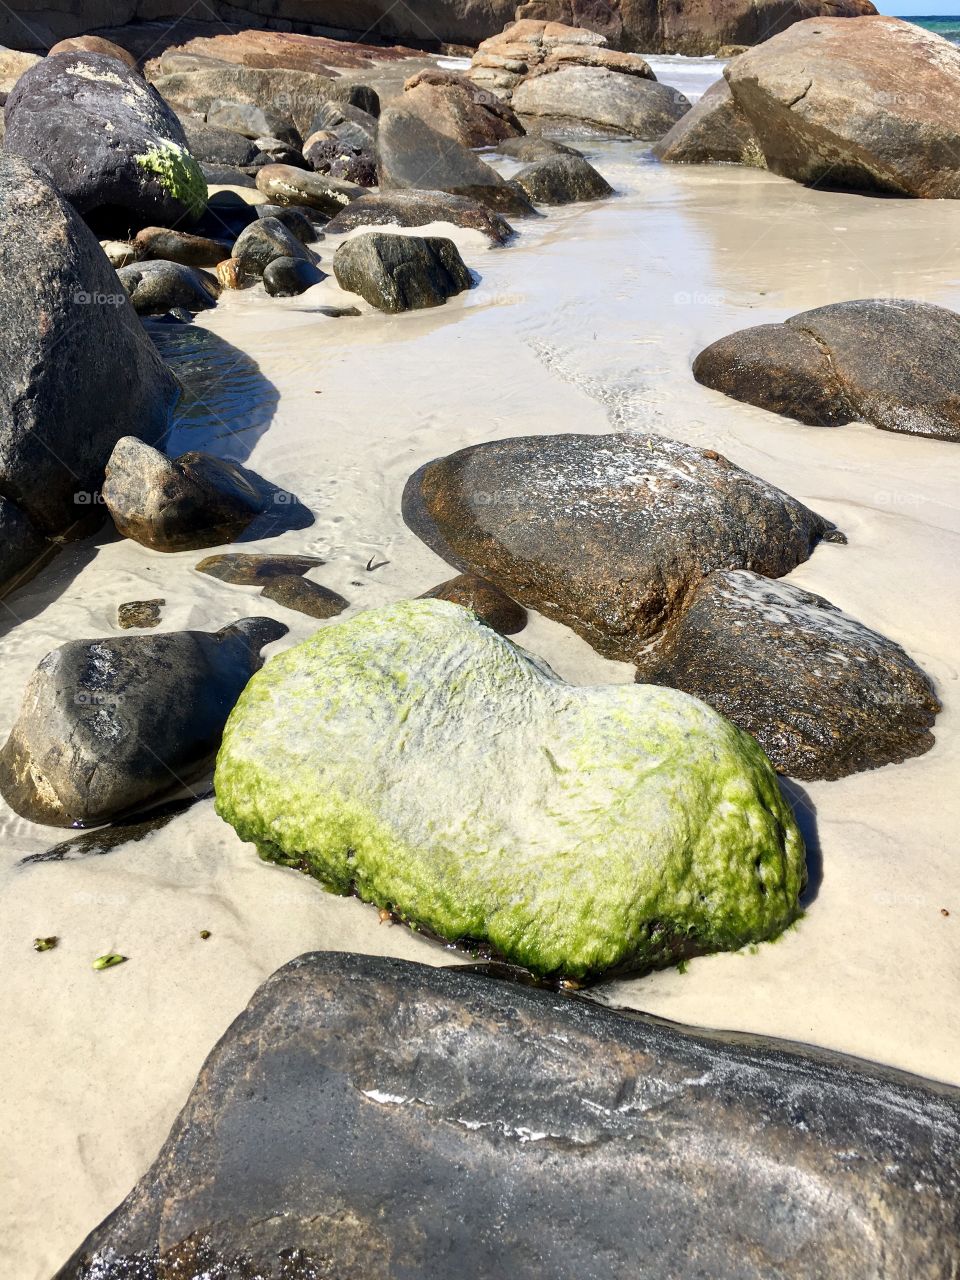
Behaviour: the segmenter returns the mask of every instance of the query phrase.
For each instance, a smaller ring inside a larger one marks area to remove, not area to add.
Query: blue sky
[[[925,16],[954,16],[960,13],[960,0],[873,0],[880,13],[902,16],[920,15]]]

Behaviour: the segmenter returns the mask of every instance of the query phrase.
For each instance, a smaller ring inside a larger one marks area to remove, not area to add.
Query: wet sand
[[[790,1036],[960,1084],[960,916],[957,657],[960,447],[861,426],[815,430],[733,402],[694,384],[689,363],[704,344],[734,329],[840,299],[884,295],[910,296],[960,309],[960,210],[952,204],[813,192],[754,170],[657,167],[638,144],[605,142],[587,151],[620,194],[609,202],[560,210],[526,227],[512,247],[494,250],[473,233],[456,234],[480,287],[433,312],[333,320],[311,313],[311,306],[345,299],[330,281],[298,300],[232,294],[175,339],[180,370],[204,378],[204,403],[186,407],[174,448],[205,448],[240,460],[300,497],[317,515],[313,527],[244,545],[244,549],[314,553],[328,562],[309,575],[365,609],[417,594],[453,573],[404,527],[398,508],[406,476],[427,459],[484,439],[536,432],[650,430],[718,450],[829,516],[848,534],[849,546],[822,545],[791,577],[897,641],[933,676],[944,704],[933,751],[918,760],[793,792],[812,853],[807,916],[776,944],[594,989],[593,997],[687,1022]],[[148,1167],[214,1042],[270,971],[315,947],[376,952],[444,964],[459,956],[378,919],[375,909],[330,896],[298,873],[262,863],[215,815],[208,799],[139,843],[87,860],[17,866],[18,860],[65,837],[2,811],[2,1022],[7,1040],[2,1127],[9,1178],[0,1221],[0,1276],[44,1280]],[[27,676],[48,649],[72,637],[116,634],[117,603],[165,596],[163,628],[216,628],[246,614],[272,614],[291,628],[276,650],[310,634],[318,623],[193,571],[203,553],[162,555],[102,534],[74,546],[2,607],[0,732],[7,733]],[[566,629],[536,617],[517,639],[577,684],[630,681],[632,668],[601,659]],[[112,948],[130,957],[127,965],[96,974],[91,959]],[[36,955],[33,937],[59,934],[57,950]]]

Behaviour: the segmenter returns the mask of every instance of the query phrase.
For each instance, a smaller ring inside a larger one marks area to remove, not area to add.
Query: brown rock
[[[261,590],[260,595],[285,607],[315,618],[324,619],[337,616],[350,606],[345,598],[313,581],[297,575],[292,575],[271,577]]]
[[[875,15],[853,22],[820,18],[799,23],[730,63],[725,73],[736,103],[752,124],[769,170],[803,183],[870,190],[927,198],[960,198],[960,123],[955,122],[960,86],[960,48],[910,22]]]
[[[523,127],[510,107],[483,90],[466,78],[453,72],[438,69],[421,71],[406,82],[402,102],[403,110],[417,114],[435,130],[469,147],[493,146],[501,140],[523,134]]]
[[[140,628],[153,628],[160,624],[161,616],[161,611],[166,602],[162,597],[156,599],[133,601],[122,603],[118,606],[117,616],[118,626],[123,629]]]
[[[940,704],[928,677],[897,644],[844,614],[827,600],[793,586],[741,570],[713,572],[700,583],[653,666],[641,670],[637,679],[675,687],[704,700],[756,738],[778,771],[806,780],[833,779],[920,755],[935,744],[931,729]]]
[[[527,624],[527,611],[507,595],[495,584],[476,574],[464,573],[439,584],[419,597],[425,599],[441,599],[460,605],[474,613],[485,624],[503,635],[512,635],[522,630]]]
[[[480,573],[517,601],[571,627],[604,655],[630,661],[658,642],[700,580],[716,568],[750,568],[771,577],[782,576],[808,557],[821,537],[840,538],[830,523],[786,494],[721,457],[660,436],[635,434],[571,435],[503,439],[474,446],[427,464],[409,479],[403,495],[403,515],[409,526],[438,554],[462,572]]]
[[[356,199],[364,194],[364,188],[354,183],[342,181],[329,175],[316,173],[284,164],[269,164],[259,169],[256,177],[257,187],[271,202],[281,205],[301,206],[318,210],[328,215],[335,215]]]
[[[85,34],[65,39],[52,46],[48,52],[50,56],[62,53],[82,51],[107,55],[119,59],[132,69],[137,69],[137,59],[125,49],[113,42],[98,36],[89,34]]]
[[[779,325],[765,325],[739,331],[708,346],[696,359],[692,368],[696,381],[735,398],[813,425],[831,426],[857,420],[867,421],[882,429],[960,441],[960,314],[929,304],[910,300],[876,299],[838,303],[798,314]]]
[[[197,570],[230,584],[239,585],[261,585],[268,580],[304,574],[313,568],[321,566],[326,562],[317,557],[279,554],[275,555],[250,553],[225,553],[206,557],[195,566]]]
[[[708,88],[699,101],[654,145],[653,154],[660,160],[671,163],[696,163],[719,162],[765,167],[766,163],[756,135],[748,119],[737,106],[725,79],[720,79]]]
[[[230,256],[230,246],[228,242],[160,227],[148,227],[139,231],[133,242],[134,255],[132,260],[162,259],[194,267],[214,267]]]
[[[0,93],[9,94],[22,74],[35,64],[40,61],[40,57],[34,53],[24,52],[17,49],[8,49],[0,47]]]

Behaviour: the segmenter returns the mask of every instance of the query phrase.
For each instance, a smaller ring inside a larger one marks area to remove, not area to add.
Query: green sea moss
[[[648,968],[701,952],[732,949],[777,935],[795,918],[805,873],[802,841],[771,767],[756,742],[704,704],[672,689],[640,685],[579,688],[563,682],[539,662],[453,604],[425,599],[374,611],[320,630],[309,640],[272,660],[252,679],[229,719],[218,760],[215,783],[217,812],[268,859],[305,869],[335,893],[355,893],[446,940],[472,940],[537,973],[583,980],[618,967]]]
[[[206,208],[208,197],[207,185],[200,166],[190,153],[176,142],[161,140],[144,153],[133,157],[138,166],[154,175],[164,189],[181,202],[192,218],[199,218]]]

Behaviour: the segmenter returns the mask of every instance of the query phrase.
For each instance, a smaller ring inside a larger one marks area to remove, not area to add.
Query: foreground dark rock
[[[131,436],[119,440],[106,466],[103,500],[120,534],[154,550],[169,552],[202,548],[231,542],[264,510],[264,493],[253,475],[238,465],[201,452],[187,452],[174,460]]]
[[[940,307],[913,300],[880,298],[837,303],[795,315],[781,324],[764,325],[738,331],[704,348],[692,365],[696,381],[735,398],[813,425],[831,426],[861,420],[886,430],[960,441],[960,315]]]
[[[240,283],[252,282],[261,277],[270,263],[278,259],[295,259],[315,266],[315,256],[304,244],[301,238],[283,222],[276,218],[266,217],[254,221],[239,236],[233,248],[233,257],[241,278]]]
[[[446,600],[468,609],[487,625],[502,635],[512,635],[522,630],[527,624],[527,612],[493,583],[475,574],[465,573],[443,582],[423,594],[420,598]]]
[[[753,126],[734,100],[726,80],[721,79],[708,88],[697,103],[654,145],[653,152],[658,159],[671,163],[730,163],[765,168],[766,162]]]
[[[155,351],[96,239],[73,209],[20,158],[0,153],[0,278],[5,316],[0,343],[4,373],[0,390],[0,592],[32,564],[50,536],[63,534],[89,512],[102,482],[104,465],[119,437],[130,432],[155,441],[167,428],[180,386]]]
[[[613,193],[613,189],[602,175],[581,155],[553,155],[539,160],[527,166],[514,176],[514,180],[534,203],[557,205],[581,201],[589,201],[605,198]]]
[[[325,273],[312,263],[299,258],[285,257],[274,258],[265,267],[262,278],[265,290],[270,296],[283,297],[299,296],[314,285],[326,278]]]
[[[367,1280],[450,1280],[451,1224],[456,1226],[457,1274],[467,1280],[504,1276],[530,1280],[660,1280],[665,1276],[709,1275],[714,1280],[821,1280],[826,1277],[944,1280],[960,1245],[960,1095],[956,1089],[843,1056],[781,1041],[698,1030],[499,980],[478,969],[435,968],[394,959],[313,952],[288,963],[266,982],[213,1050],[153,1167],[60,1271],[56,1280],[160,1280],[164,1276],[363,1277]]]
[[[730,63],[725,73],[735,101],[752,125],[769,170],[800,182],[932,198],[960,198],[960,136],[952,108],[960,91],[960,47],[907,21],[877,16],[850,23],[836,18],[802,21]]]
[[[161,315],[175,308],[182,308],[194,314],[215,306],[220,292],[220,287],[215,277],[179,262],[152,259],[135,262],[120,268],[117,275],[138,315]]]
[[[521,216],[534,212],[525,196],[470,150],[451,138],[434,130],[419,116],[398,108],[389,108],[381,114],[378,136],[377,154],[381,193],[410,189],[440,190],[481,202],[489,208],[508,216]]]
[[[268,618],[247,618],[213,634],[191,631],[72,641],[54,650],[43,659],[26,686],[18,718],[0,754],[0,794],[17,813],[31,821],[58,826],[101,824],[187,786],[210,767],[229,711],[260,662],[259,648],[285,635],[286,627]]]
[[[143,78],[117,58],[83,52],[47,57],[20,78],[5,107],[5,148],[46,171],[60,192],[88,219],[117,222],[126,227],[196,221],[206,207],[207,187],[198,164],[190,154],[183,129],[172,110]]]
[[[655,81],[632,75],[626,75],[600,67],[586,67],[579,65],[563,65],[550,72],[525,79],[514,91],[511,104],[522,120],[542,126],[559,124],[586,127],[600,133],[622,134],[641,139],[659,139],[690,109],[690,102],[678,91]]]
[[[846,615],[826,600],[787,583],[773,582],[747,571],[717,571],[701,582],[653,667],[642,669],[637,678],[672,686],[703,699],[757,739],[778,771],[806,780],[839,777],[920,755],[934,745],[931,729],[940,704],[929,679],[900,646]]]
[[[731,464],[724,456],[654,435],[618,434],[598,436],[575,434],[498,440],[470,447],[425,465],[409,479],[402,498],[405,522],[439,555],[460,570],[476,572],[494,582],[513,599],[571,627],[604,655],[632,662],[661,639],[665,628],[682,611],[688,596],[706,574],[718,568],[750,568],[769,577],[782,576],[808,557],[821,538],[842,539],[830,523],[779,489]]]
[[[351,203],[326,226],[330,235],[345,233],[359,226],[393,225],[407,227],[424,226],[438,221],[481,231],[497,244],[505,244],[514,234],[513,229],[505,219],[480,201],[439,191],[423,190],[394,190],[387,194],[366,194]]]
[[[368,232],[341,243],[335,254],[333,264],[334,273],[341,288],[359,295],[372,306],[387,312],[398,312],[441,305],[449,298],[472,287],[472,277],[452,240],[436,237],[417,237],[388,233]]]

